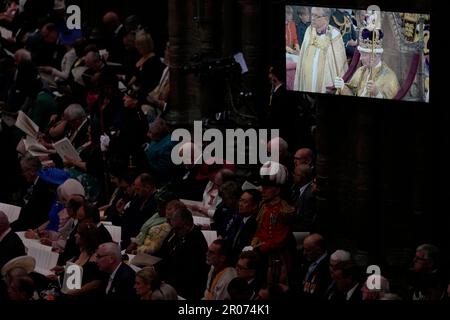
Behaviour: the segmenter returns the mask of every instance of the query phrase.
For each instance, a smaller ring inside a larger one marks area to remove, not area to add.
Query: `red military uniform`
[[[290,206],[278,196],[267,202],[263,203],[258,214],[257,220],[259,224],[259,227],[252,242],[252,246],[254,247],[259,245],[259,249],[262,254],[281,249],[285,244],[287,238],[291,231],[289,223],[290,218],[294,215],[294,208]]]

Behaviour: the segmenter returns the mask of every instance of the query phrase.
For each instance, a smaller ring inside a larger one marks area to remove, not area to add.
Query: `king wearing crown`
[[[384,35],[380,27],[379,12],[375,12],[368,16],[365,27],[360,32],[358,50],[360,53],[360,59],[362,66],[358,68],[347,84],[342,78],[336,77],[334,81],[334,86],[337,90],[338,94],[347,95],[353,95],[362,97],[366,97],[390,99],[394,98],[399,90],[400,86],[396,75],[393,70],[388,67],[382,60],[383,46],[382,44]]]

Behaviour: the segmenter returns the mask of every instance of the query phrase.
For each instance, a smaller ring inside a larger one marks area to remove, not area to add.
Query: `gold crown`
[[[366,28],[365,28],[361,30],[359,37],[359,43],[358,50],[364,52],[372,52],[372,49],[375,53],[379,53],[383,52],[382,44],[384,35],[381,29],[374,29],[373,31]]]

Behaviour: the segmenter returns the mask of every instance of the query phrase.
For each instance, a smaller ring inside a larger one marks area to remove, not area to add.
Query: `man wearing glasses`
[[[134,289],[135,277],[135,273],[132,268],[122,262],[122,258],[120,250],[116,243],[104,243],[99,246],[96,253],[96,260],[99,270],[109,274],[108,282],[106,284],[105,290],[106,298],[109,300],[121,300],[125,301],[134,300],[138,300]]]
[[[334,78],[338,76],[342,77],[348,68],[344,44],[339,30],[329,24],[332,9],[319,7],[313,7],[311,10],[311,24],[306,31],[304,39],[300,51],[296,72],[294,84],[294,90],[312,92],[325,93],[327,86],[333,85]]]

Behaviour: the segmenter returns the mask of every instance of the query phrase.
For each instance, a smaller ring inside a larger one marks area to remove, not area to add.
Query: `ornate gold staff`
[[[338,72],[337,59],[336,61],[335,53],[334,49],[332,36],[332,32],[329,33],[330,45],[332,49],[332,54],[334,63],[336,70],[336,76],[340,76]],[[341,89],[337,89],[336,94],[340,95],[341,93]],[[328,29],[328,26],[327,27]]]

